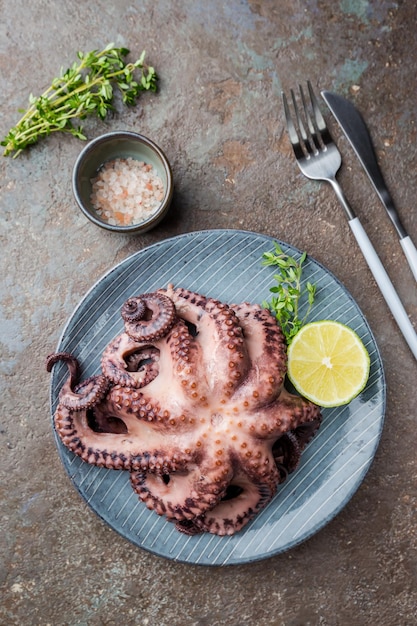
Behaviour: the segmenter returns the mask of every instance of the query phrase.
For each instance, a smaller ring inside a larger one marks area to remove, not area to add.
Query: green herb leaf
[[[278,243],[274,241],[274,252],[267,251],[263,255],[262,265],[279,267],[279,272],[273,275],[273,279],[277,284],[271,286],[269,290],[273,295],[269,302],[265,301],[261,304],[274,314],[289,344],[293,338],[305,323],[315,301],[316,287],[308,280],[303,288],[302,283],[302,267],[307,257],[306,251],[302,254],[298,261],[284,252]],[[299,312],[303,298],[307,299],[308,305],[304,316],[300,319]]]
[[[145,50],[135,63],[126,63],[124,58],[130,51],[125,48],[116,48],[112,42],[101,51],[94,50],[87,53],[77,52],[77,60],[64,72],[61,68],[60,77],[52,80],[51,85],[44,93],[36,97],[30,93],[28,110],[18,110],[24,115],[0,143],[5,147],[3,155],[17,157],[23,149],[56,131],[66,132],[82,140],[87,139],[81,126],[74,128],[71,120],[82,120],[88,115],[96,114],[99,118],[104,119],[109,111],[113,109],[114,86],[118,88],[125,104],[134,105],[142,90],[156,91],[158,78],[154,68],[145,64]],[[134,72],[138,73],[138,79],[134,80]]]

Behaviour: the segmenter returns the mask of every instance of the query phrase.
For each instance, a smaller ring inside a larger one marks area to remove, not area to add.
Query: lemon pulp
[[[363,390],[369,377],[370,363],[369,355],[359,336],[349,327],[339,322],[327,320],[309,323],[303,326],[290,343],[288,351],[288,377],[299,393],[309,400],[322,407],[332,407],[347,404]]]

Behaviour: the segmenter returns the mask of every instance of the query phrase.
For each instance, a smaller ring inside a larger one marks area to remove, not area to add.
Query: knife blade
[[[326,103],[351,145],[375,189],[399,237],[400,243],[415,279],[417,282],[417,250],[413,242],[403,226],[391,195],[384,180],[376,155],[369,131],[361,114],[351,102],[340,95],[327,91],[322,91],[321,94]]]

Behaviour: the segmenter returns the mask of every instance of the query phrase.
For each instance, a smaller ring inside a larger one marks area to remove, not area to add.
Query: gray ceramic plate
[[[347,406],[323,411],[323,422],[318,434],[305,450],[299,467],[280,488],[276,496],[262,512],[238,534],[225,538],[207,534],[189,537],[178,532],[173,525],[149,510],[139,500],[131,488],[128,472],[102,469],[86,464],[68,450],[56,439],[61,460],[75,487],[95,512],[116,531],[137,546],[172,560],[196,564],[213,565],[239,564],[263,559],[287,550],[305,540],[322,528],[344,507],[362,482],[375,454],[383,424],[385,408],[385,389],[383,368],[376,344],[365,318],[349,294],[333,275],[313,259],[308,258],[304,267],[304,279],[317,284],[317,298],[310,321],[331,318],[349,325],[358,333],[370,353],[371,367],[369,382],[362,394]],[[229,302],[261,302],[269,297],[269,288],[272,284],[273,269],[261,266],[262,252],[273,249],[273,239],[255,233],[232,230],[211,230],[191,233],[160,242],[136,253],[116,266],[97,282],[81,301],[66,325],[57,349],[73,353],[83,366],[83,377],[99,373],[101,353],[110,340],[122,330],[121,305],[129,296],[166,286],[169,282]],[[59,391],[67,374],[66,367],[60,363],[54,367],[51,383],[51,411],[55,411]],[[298,258],[300,251],[282,242],[283,249]]]

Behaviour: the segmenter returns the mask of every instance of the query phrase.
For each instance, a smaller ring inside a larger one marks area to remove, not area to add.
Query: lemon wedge
[[[359,336],[349,327],[339,322],[328,320],[309,323],[303,326],[293,339],[288,348],[288,377],[298,392],[307,399],[324,408],[340,406],[348,403],[363,390],[369,377],[370,365],[369,355]]]

